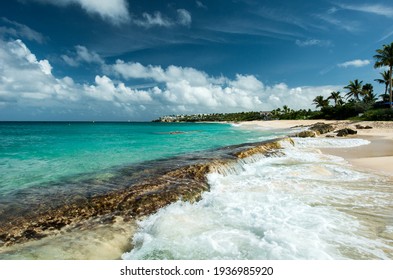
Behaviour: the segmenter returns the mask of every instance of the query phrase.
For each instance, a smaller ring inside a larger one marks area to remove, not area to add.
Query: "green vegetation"
[[[389,44],[391,45],[383,45],[383,48],[381,49],[376,50],[377,54],[373,56],[376,61],[374,67],[377,68],[385,66],[389,66],[389,73],[388,77],[389,85],[389,96],[390,96],[389,100],[390,104],[390,108],[393,108],[392,99],[392,88],[393,58],[393,42]]]
[[[364,114],[361,118],[362,120],[373,121],[378,121],[393,120],[393,110],[389,109],[373,109],[375,110],[370,110],[364,113]]]
[[[393,121],[393,116],[392,87],[393,81],[392,77],[393,59],[393,42],[388,45],[383,45],[382,49],[377,49],[374,58],[376,60],[374,68],[389,67],[389,70],[381,72],[381,78],[373,80],[385,86],[384,94],[379,95],[380,101],[374,91],[373,85],[369,83],[364,83],[357,79],[349,81],[348,85],[344,86],[345,96],[343,97],[340,91],[331,92],[327,98],[321,95],[315,97],[312,104],[316,106],[317,111],[307,110],[292,110],[286,104],[282,108],[278,108],[269,112],[249,112],[218,114],[205,114],[189,115],[167,116],[155,120],[159,122],[186,122],[209,121],[244,121],[259,120],[282,119],[335,119],[340,120],[345,119],[374,120],[384,120]]]
[[[153,121],[154,122],[220,122],[229,121],[233,122],[242,121],[263,120],[267,116],[262,112],[242,112],[240,113],[220,113],[206,114],[184,115],[177,115],[165,116]]]

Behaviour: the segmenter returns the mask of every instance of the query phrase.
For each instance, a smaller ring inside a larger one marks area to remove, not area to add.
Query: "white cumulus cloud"
[[[370,62],[371,61],[367,60],[355,59],[357,60],[347,61],[343,63],[338,64],[338,66],[342,68],[355,67],[361,67],[366,66],[370,64]]]
[[[155,12],[154,14],[150,14],[146,12],[142,14],[142,19],[135,19],[133,20],[134,24],[135,24],[142,27],[149,28],[154,27],[152,26],[168,27],[172,26],[174,23],[168,18],[164,16],[159,12]]]
[[[126,79],[151,79],[155,81],[160,83],[164,82],[168,83],[171,82],[175,83],[180,80],[187,80],[192,85],[198,86],[199,85],[204,85],[208,82],[209,78],[207,74],[203,72],[197,70],[193,68],[185,67],[180,67],[171,65],[166,69],[164,69],[160,66],[153,66],[151,65],[145,66],[139,63],[131,62],[127,63],[121,60],[117,60],[115,64],[112,67],[113,71],[121,76]]]
[[[190,12],[184,9],[177,9],[177,19],[170,18],[162,14],[161,12],[157,11],[153,14],[148,13],[146,12],[142,14],[142,18],[134,17],[132,21],[137,25],[145,28],[160,27],[166,27],[166,28],[178,25],[185,26],[189,26],[192,22],[192,17]]]
[[[5,120],[76,120],[129,120],[150,120],[162,115],[184,113],[188,114],[201,113],[271,110],[286,105],[294,109],[312,108],[312,100],[318,95],[328,96],[331,91],[340,90],[339,86],[303,87],[291,88],[283,83],[268,86],[255,76],[251,75],[238,74],[232,79],[224,76],[216,77],[211,76],[204,72],[194,68],[171,65],[165,68],[161,66],[145,65],[135,62],[127,62],[119,60],[112,64],[105,64],[105,74],[94,74],[94,80],[89,83],[78,83],[69,77],[55,77],[52,73],[52,67],[48,60],[38,59],[21,40],[9,41],[0,40],[0,101],[0,119]],[[86,60],[94,60],[90,52],[80,47],[82,57]],[[140,87],[131,85],[140,84],[143,79],[148,86]]]
[[[54,1],[50,0],[33,0],[39,2],[46,3],[59,6],[65,6],[69,5],[74,4],[78,5],[89,14],[95,15],[95,14],[99,15],[102,19],[106,20],[113,24],[117,25],[129,21],[130,18],[128,10],[128,5],[126,0],[112,0],[108,1],[98,0],[58,0]]]
[[[61,56],[64,61],[69,65],[74,67],[78,66],[81,62],[90,63],[94,63],[102,65],[104,64],[104,60],[102,59],[100,55],[93,51],[88,50],[85,46],[78,45],[76,46],[75,47],[75,51],[76,52],[71,55],[63,55]]]
[[[9,48],[10,46],[10,51],[18,58],[23,60],[24,58],[28,63],[38,65],[41,70],[44,74],[49,75],[51,74],[52,67],[48,61],[46,60],[37,60],[36,56],[33,54],[31,52],[26,46],[20,39],[15,40],[15,41],[8,43]]]
[[[332,91],[337,90],[341,87],[335,86],[313,87],[300,87],[293,89],[282,83],[271,86],[266,86],[253,75],[245,75],[237,74],[234,80],[224,77],[212,77],[205,73],[196,69],[187,67],[182,67],[171,65],[165,69],[160,66],[144,65],[137,63],[118,60],[115,64],[111,66],[113,73],[118,75],[122,78],[127,80],[138,79],[145,79],[156,82],[159,89],[159,95],[162,102],[171,104],[175,114],[178,106],[182,106],[182,110],[189,113],[210,112],[215,111],[226,112],[230,112],[242,110],[270,110],[285,105],[285,104],[295,109],[299,109],[307,107],[312,107],[312,100],[318,95],[327,95]]]
[[[153,100],[147,91],[139,90],[135,90],[128,87],[123,83],[119,83],[115,84],[109,77],[105,76],[98,76],[98,74],[95,78],[95,85],[84,85],[85,92],[91,97],[101,100],[108,101],[114,101],[117,106],[122,106],[123,103],[136,102],[141,105],[150,103]]]

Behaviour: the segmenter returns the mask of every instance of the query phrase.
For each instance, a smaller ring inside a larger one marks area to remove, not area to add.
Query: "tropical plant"
[[[284,105],[283,108],[284,114],[288,114],[291,110],[287,105]]]
[[[316,106],[316,108],[323,108],[328,106],[329,105],[329,101],[322,96],[316,96],[313,101],[313,104],[317,105]]]
[[[390,95],[386,93],[387,94],[384,94],[380,95],[380,97],[383,103],[384,102],[389,102],[390,96]]]
[[[364,85],[363,84],[362,91],[361,95],[366,96],[370,94],[372,94],[374,89],[372,84],[368,83]]]
[[[370,110],[364,113],[364,114],[362,117],[363,120],[372,121],[393,121],[393,110],[392,110],[388,108],[386,109],[382,109]]]
[[[388,66],[389,68],[389,90],[390,100],[389,98],[390,104],[390,108],[392,108],[393,110],[392,101],[392,87],[393,57],[393,42],[388,45],[383,45],[383,48],[379,49],[376,50],[377,54],[373,56],[376,61],[374,65],[375,68],[383,67],[384,66]]]
[[[372,84],[368,83],[364,85],[363,85],[362,89],[362,93],[361,94],[363,97],[363,102],[366,103],[370,104],[375,103],[376,99],[377,101],[377,97],[374,93]]]
[[[348,85],[343,88],[349,90],[349,91],[346,95],[347,100],[353,97],[357,101],[359,101],[359,95],[363,94],[362,93],[362,85],[363,81],[360,81],[359,83],[358,79],[353,80],[355,81],[350,81]]]
[[[385,89],[384,94],[387,95],[389,86],[390,84],[389,80],[390,76],[390,71],[385,71],[380,73],[382,77],[382,79],[374,79],[374,81],[379,82],[377,83],[383,84],[385,85]],[[389,98],[388,99],[389,101]]]
[[[333,91],[327,99],[329,100],[333,100],[336,107],[337,106],[342,106],[344,103],[340,94],[341,94],[340,91]]]
[[[369,92],[368,94],[364,96],[363,101],[364,102],[370,104],[372,104],[376,102],[377,100],[377,95],[372,92]]]

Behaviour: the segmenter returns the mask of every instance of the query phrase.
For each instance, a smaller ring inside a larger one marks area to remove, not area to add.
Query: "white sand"
[[[350,137],[354,138],[359,138],[369,140],[371,144],[364,146],[351,148],[335,149],[320,149],[325,153],[339,156],[344,158],[356,167],[369,170],[374,172],[393,175],[393,122],[362,122],[340,121],[316,120],[274,120],[272,121],[259,121],[243,122],[242,126],[257,126],[267,128],[285,129],[297,126],[309,126],[318,122],[322,122],[337,125],[338,130],[339,129],[346,127],[357,130],[358,134]],[[356,129],[354,125],[371,126],[372,129]],[[322,135],[318,137],[326,137]]]

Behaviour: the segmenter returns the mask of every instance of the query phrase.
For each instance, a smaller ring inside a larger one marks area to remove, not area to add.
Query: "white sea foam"
[[[367,143],[353,139],[338,140],[334,139],[316,139],[312,141],[296,139],[296,147],[286,146],[283,155],[272,157],[261,156],[239,162],[233,166],[208,175],[211,190],[203,195],[203,199],[194,204],[179,202],[172,204],[140,222],[139,229],[133,239],[133,250],[123,255],[123,259],[325,259],[386,259],[393,258],[393,247],[380,236],[375,236],[375,227],[381,226],[361,217],[369,215],[384,215],[393,209],[393,193],[384,191],[387,183],[381,178],[354,170],[348,163],[341,158],[322,154],[312,148],[339,145],[355,146]],[[388,233],[393,225],[386,224]]]
[[[296,146],[300,147],[315,148],[347,148],[361,146],[370,144],[370,141],[362,139],[353,138],[349,139],[327,138],[293,138],[296,144]]]

